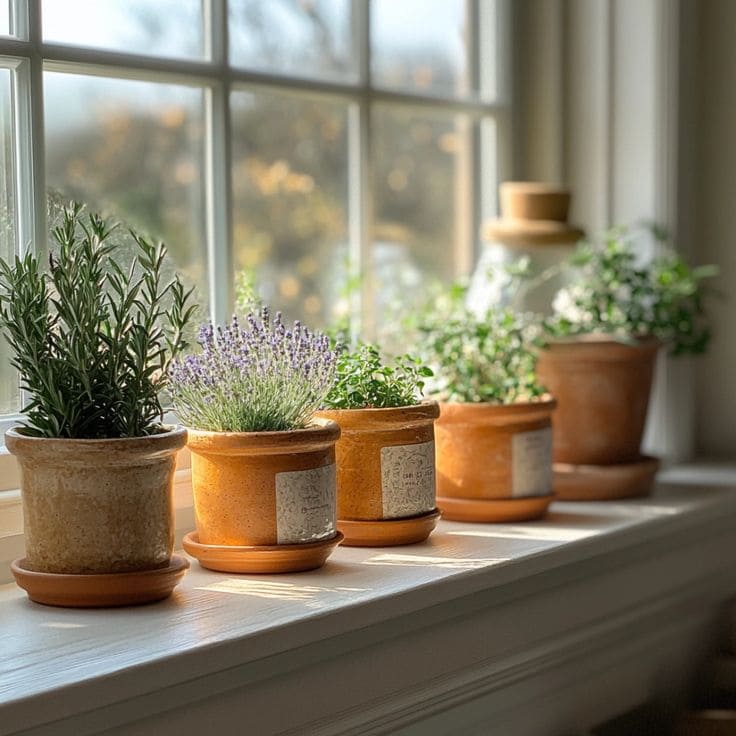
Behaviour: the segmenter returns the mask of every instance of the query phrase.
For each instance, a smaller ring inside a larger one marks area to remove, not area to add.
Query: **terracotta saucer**
[[[576,465],[560,463],[554,463],[554,491],[558,500],[578,501],[599,500],[613,500],[647,495],[650,491],[660,464],[658,458],[643,456],[638,460],[632,463],[604,465]]]
[[[45,605],[80,608],[113,607],[136,605],[159,601],[168,597],[183,577],[190,564],[183,556],[173,555],[167,567],[131,572],[100,574],[64,574],[39,572],[28,568],[25,558],[12,561],[11,569],[18,585],[25,590],[31,600]]]
[[[533,520],[543,516],[554,497],[553,493],[542,496],[535,496],[515,498],[481,499],[438,497],[437,501],[445,520],[472,522],[493,522],[500,523]]]
[[[420,542],[426,540],[436,525],[442,513],[437,509],[418,516],[395,519],[373,520],[352,520],[346,519],[338,520],[337,527],[344,534],[343,546],[374,547],[406,545]]]
[[[299,544],[248,546],[214,545],[199,543],[197,531],[192,531],[183,538],[183,546],[186,552],[197,559],[202,567],[212,570],[233,573],[261,573],[265,574],[297,572],[312,570],[321,567],[335,548],[343,539],[343,535],[339,531],[331,538],[314,542]]]

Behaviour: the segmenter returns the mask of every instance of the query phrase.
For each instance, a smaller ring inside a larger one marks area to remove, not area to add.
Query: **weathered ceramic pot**
[[[236,433],[189,430],[195,514],[199,544],[240,547],[304,544],[328,539],[336,536],[335,444],[340,435],[339,425],[324,419],[317,419],[312,427],[293,431]]]
[[[540,353],[537,369],[538,379],[560,403],[554,421],[554,462],[578,465],[603,465],[639,461],[640,447],[645,424],[656,358],[661,342],[652,339],[644,340],[637,344],[625,344],[601,337],[553,343]]]
[[[20,468],[27,566],[39,572],[80,574],[130,572],[167,566],[171,557],[174,540],[174,525],[172,491],[177,452],[186,444],[186,429],[174,428],[146,437],[111,439],[52,439],[29,437],[20,429],[10,429],[5,436],[7,449],[17,457]]]
[[[439,415],[437,402],[425,402],[416,406],[341,410],[323,410],[318,415],[336,422],[341,427],[341,436],[336,447],[337,471],[337,505],[338,527],[345,535],[345,544],[353,544],[356,530],[363,539],[362,530],[347,522],[374,522],[426,516],[436,510],[434,422]],[[408,530],[400,525],[384,525],[383,530],[373,527],[374,541],[376,545],[399,544],[420,541],[428,536],[437,520],[428,524],[417,518],[416,529],[407,535]]]
[[[551,418],[557,402],[549,396],[536,401],[502,405],[486,403],[446,403],[440,405],[440,416],[435,425],[437,452],[437,480],[438,504],[445,518],[458,520],[505,521],[535,518],[544,513],[551,499],[552,489],[552,437]]]

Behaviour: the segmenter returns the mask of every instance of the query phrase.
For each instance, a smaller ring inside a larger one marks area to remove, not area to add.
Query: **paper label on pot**
[[[277,538],[279,544],[303,543],[331,537],[335,534],[336,502],[336,479],[335,464],[306,470],[277,473],[275,477]]]
[[[383,514],[385,518],[395,518],[413,516],[431,511],[435,506],[435,452],[434,441],[424,443],[385,447],[381,448],[381,470]]]
[[[549,426],[542,429],[515,434],[512,439],[512,496],[517,497],[546,495],[552,492],[552,430]]]

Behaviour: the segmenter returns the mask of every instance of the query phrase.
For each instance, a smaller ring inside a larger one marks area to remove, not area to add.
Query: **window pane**
[[[347,256],[347,195],[348,159],[347,142],[348,108],[345,104],[281,95],[238,91],[232,94],[234,232],[234,267],[236,278],[251,277],[264,301],[283,312],[288,319],[301,319],[311,326],[322,326],[333,317],[333,311],[338,304]]]
[[[11,32],[10,27],[10,0],[0,0],[0,35],[10,35]]]
[[[12,138],[11,74],[9,70],[0,69],[0,255],[6,259],[11,259],[16,251],[16,202],[14,176],[15,169],[13,157]],[[13,413],[18,411],[20,404],[17,373],[10,367],[8,345],[0,338],[0,414]]]
[[[6,259],[13,256],[16,246],[16,223],[15,192],[13,150],[11,94],[11,71],[7,69],[0,69],[0,255]]]
[[[281,3],[270,0],[229,0],[231,64],[267,72],[344,79],[355,77],[355,65],[351,50],[351,0],[285,0]]]
[[[44,40],[48,41],[163,57],[201,57],[203,53],[203,24],[201,0],[43,0],[42,7],[43,31]]]
[[[206,262],[203,130],[203,93],[200,89],[135,81],[46,72],[44,78],[47,179],[49,189],[59,193],[64,200],[76,199],[87,203],[91,209],[112,215],[130,226],[166,243],[174,263],[187,282],[198,286],[198,300],[206,304]]]
[[[466,37],[468,30],[466,16],[467,0],[432,0],[430,9],[426,0],[372,0],[371,25],[372,59],[373,81],[380,86],[430,94],[458,96],[468,93],[470,86]]]
[[[412,302],[426,297],[427,285],[434,280],[449,281],[466,265],[461,257],[468,252],[474,229],[468,221],[467,205],[472,194],[469,166],[470,123],[466,116],[435,115],[394,107],[379,106],[375,109],[373,120],[374,201],[375,211],[374,238],[372,253],[372,277],[376,294],[375,327],[380,336],[397,315],[397,310],[411,308]]]

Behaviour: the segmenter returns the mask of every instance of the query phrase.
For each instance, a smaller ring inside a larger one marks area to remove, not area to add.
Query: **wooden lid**
[[[585,236],[584,230],[557,221],[498,219],[485,224],[482,228],[481,235],[483,240],[515,246],[575,244]]]
[[[581,229],[568,225],[567,220],[571,198],[570,192],[567,188],[557,185],[538,182],[503,182],[499,188],[502,217],[485,224],[482,229],[481,235],[484,240],[515,246],[574,244],[585,236]]]
[[[502,217],[510,219],[552,221],[564,223],[567,221],[571,197],[570,191],[566,188],[551,184],[536,182],[503,182],[499,188]]]

